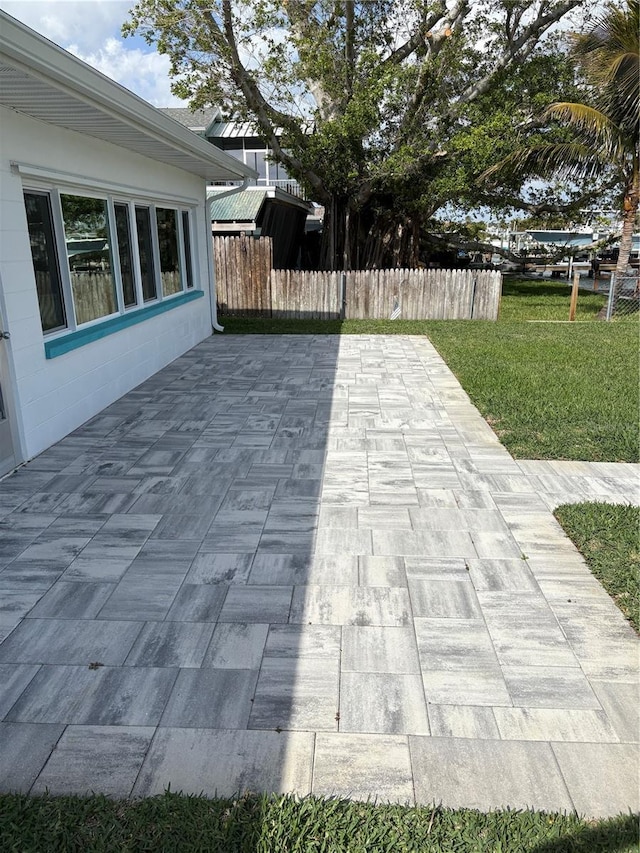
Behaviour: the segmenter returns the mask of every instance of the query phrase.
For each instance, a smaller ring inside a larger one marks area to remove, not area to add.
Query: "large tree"
[[[542,123],[560,123],[571,131],[571,138],[562,142],[545,141],[518,149],[485,172],[484,179],[512,177],[516,175],[558,176],[579,183],[597,176],[603,177],[614,189],[622,218],[622,229],[616,275],[620,283],[626,271],[632,246],[632,237],[637,224],[640,195],[640,52],[640,3],[636,0],[627,0],[623,7],[611,3],[602,11],[589,32],[574,37],[573,56],[582,68],[593,92],[593,105],[571,102],[552,103],[541,118]]]
[[[322,262],[323,267],[355,267],[409,264],[417,260],[423,227],[447,204],[475,205],[494,200],[473,178],[514,149],[520,128],[550,102],[566,96],[574,83],[563,54],[554,47],[553,29],[581,0],[306,0],[139,0],[124,31],[140,33],[170,58],[175,92],[195,106],[220,105],[233,116],[252,120],[276,157],[308,190],[310,197],[325,207]],[[517,195],[521,180],[511,182],[509,203],[535,213],[550,203],[531,204]]]

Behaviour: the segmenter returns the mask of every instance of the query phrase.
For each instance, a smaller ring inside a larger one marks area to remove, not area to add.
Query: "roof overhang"
[[[33,118],[111,143],[164,164],[198,175],[209,182],[226,181],[258,177],[255,172],[162,113],[150,104],[0,10],[0,104]]]
[[[230,205],[236,213],[241,209],[246,209],[249,213],[244,217],[233,216],[227,220],[226,216],[219,220],[212,214],[212,221],[220,222],[227,221],[238,222],[255,220],[267,198],[277,201],[280,206],[288,206],[303,211],[307,216],[313,209],[312,204],[278,187],[270,185],[264,186],[257,186],[253,185],[239,189],[238,193],[231,195],[226,187],[209,187],[207,194],[207,199],[215,205],[217,196],[225,197],[230,196],[233,200],[226,203],[223,207]]]

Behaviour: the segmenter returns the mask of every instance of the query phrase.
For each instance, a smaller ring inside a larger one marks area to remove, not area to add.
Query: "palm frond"
[[[553,118],[572,127],[584,143],[589,144],[600,151],[603,156],[608,156],[614,159],[622,159],[627,148],[627,141],[624,134],[611,118],[603,112],[593,107],[578,103],[561,102],[549,105],[542,118],[548,119]]]
[[[573,52],[590,79],[598,88],[598,105],[619,124],[630,128],[636,125],[640,111],[640,0],[627,0],[625,9],[610,4],[597,20],[593,29],[588,33],[574,37]]]
[[[620,8],[610,3],[603,13],[596,20],[593,27],[588,33],[575,35],[573,39],[574,44],[573,53],[579,60],[589,62],[594,61],[594,71],[598,71],[598,66],[606,77],[608,61],[616,55],[628,53],[637,55],[640,41],[640,3],[636,0],[627,0],[626,8]],[[608,77],[608,82],[614,82],[615,78]]]

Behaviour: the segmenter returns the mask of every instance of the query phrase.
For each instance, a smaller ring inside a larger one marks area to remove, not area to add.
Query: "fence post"
[[[579,271],[575,271],[573,275],[573,281],[571,293],[570,308],[569,317],[569,321],[575,321],[578,296],[579,278]]]
[[[477,283],[477,279],[474,275],[472,282],[472,289],[470,309],[469,315],[469,319],[473,319],[474,308],[476,295]]]
[[[343,320],[346,318],[346,305],[347,301],[346,296],[346,272],[342,272],[340,276],[340,319]]]
[[[606,314],[606,320],[608,321],[612,318],[615,287],[615,273],[616,272],[612,271],[610,277],[610,287],[607,305]]]

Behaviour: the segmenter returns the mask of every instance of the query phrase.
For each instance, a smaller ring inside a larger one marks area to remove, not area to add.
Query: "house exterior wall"
[[[22,461],[28,460],[69,433],[98,412],[212,333],[209,293],[208,225],[204,214],[205,181],[201,178],[169,167],[94,138],[45,123],[0,107],[2,142],[0,149],[0,309],[11,340],[4,342],[11,366],[8,388],[3,388],[15,412],[18,436],[17,454]],[[130,188],[132,196],[167,204],[179,202],[188,206],[192,220],[194,291],[204,290],[204,298],[196,298],[55,357],[46,358],[45,343],[66,333],[43,335],[22,188],[36,189],[48,180],[63,187],[68,180],[70,191],[81,195],[83,190],[109,193],[109,185]],[[30,166],[47,171],[46,178],[26,177]],[[11,167],[12,160],[20,164],[20,173]]]

